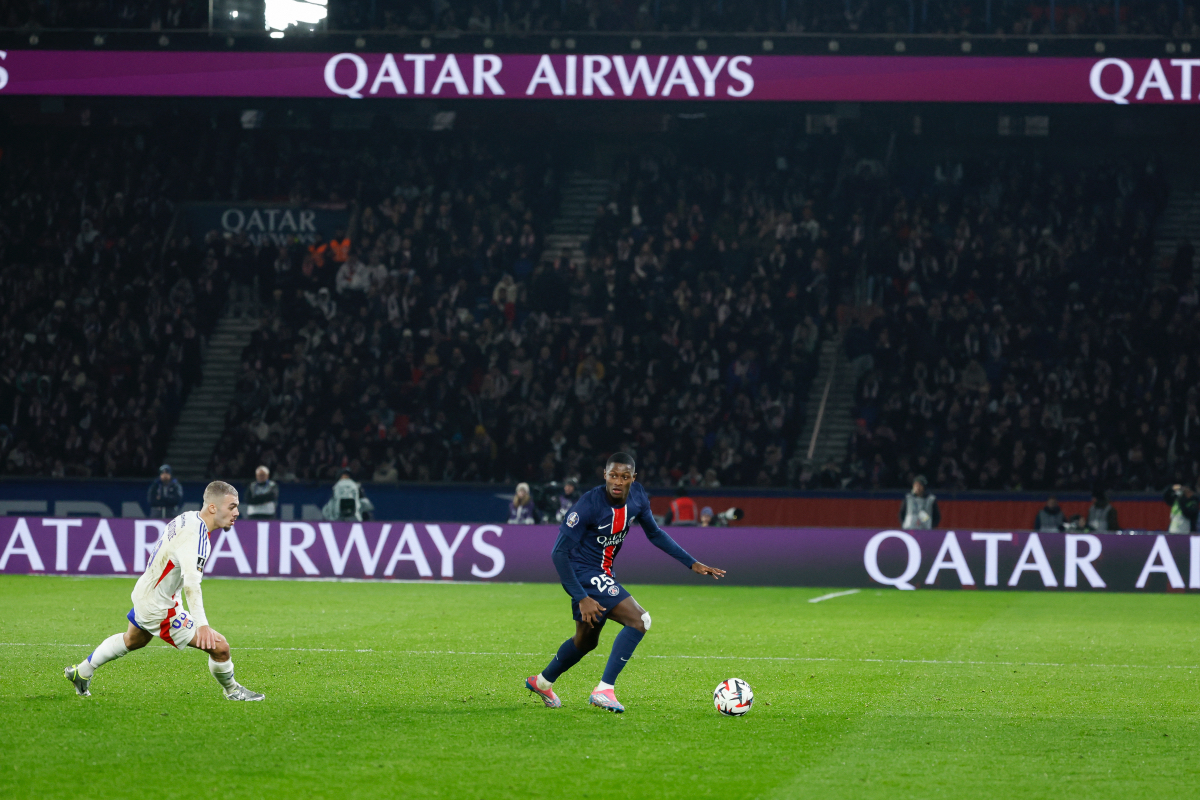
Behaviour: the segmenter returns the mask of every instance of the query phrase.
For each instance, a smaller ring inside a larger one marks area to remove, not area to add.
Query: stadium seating
[[[389,164],[376,161],[365,144],[347,137],[341,145],[377,164],[352,234],[356,277],[339,279],[333,265],[319,266],[302,247],[278,253],[273,269],[280,276],[259,331],[245,355],[238,396],[209,471],[239,479],[264,462],[283,478],[328,479],[344,466],[363,479],[494,481],[593,478],[604,456],[621,448],[638,452],[640,476],[650,485],[705,484],[784,486],[788,479],[785,459],[800,431],[817,345],[829,319],[840,276],[855,256],[853,206],[834,207],[827,199],[833,175],[816,167],[824,153],[783,168],[773,157],[714,158],[711,151],[649,153],[618,165],[611,200],[598,209],[588,257],[578,263],[552,252],[539,261],[541,237],[553,213],[558,174],[532,151],[490,155],[468,136]]]
[[[376,3],[371,0],[332,0],[329,5],[328,29],[343,31],[429,31],[497,33],[620,31],[625,32],[730,33],[932,34],[1089,35],[1133,35],[1184,38],[1200,36],[1200,25],[1194,5],[1135,2],[1037,3],[982,2],[953,3],[942,0],[909,3],[895,0],[815,0],[777,3],[766,0],[673,0],[636,4],[610,0],[572,0],[544,3],[533,0],[510,0],[500,3],[451,0],[435,4],[416,1],[397,4]],[[71,28],[175,30],[204,28],[208,23],[208,4],[192,0],[153,3],[137,0],[115,3],[78,1],[47,4],[33,0],[11,0],[0,18],[0,26],[11,28]],[[218,26],[249,30],[243,18],[236,20],[217,19]]]
[[[94,131],[82,136],[72,131],[45,135],[5,149],[0,166],[0,418],[0,472],[8,475],[149,476],[162,460],[169,432],[192,385],[200,380],[201,346],[225,304],[226,271],[216,259],[206,258],[190,242],[167,237],[184,166],[169,147],[173,133],[151,140],[140,134]]]
[[[857,394],[858,429],[850,442],[844,483],[862,487],[903,487],[923,473],[935,488],[1033,490],[1089,489],[1148,490],[1196,479],[1200,445],[1195,349],[1199,321],[1194,283],[1184,276],[1175,287],[1156,274],[1151,231],[1165,201],[1165,182],[1154,162],[1128,160],[1105,167],[1070,167],[1019,157],[967,165],[960,178],[954,169],[931,169],[908,196],[897,195],[869,268],[880,305],[846,336],[847,356],[864,367]]]

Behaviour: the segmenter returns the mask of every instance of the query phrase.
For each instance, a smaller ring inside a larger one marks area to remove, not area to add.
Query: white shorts
[[[176,603],[175,607],[168,610],[165,617],[157,617],[139,612],[135,607],[130,610],[127,619],[136,626],[179,649],[186,648],[196,633],[196,627],[190,615]]]

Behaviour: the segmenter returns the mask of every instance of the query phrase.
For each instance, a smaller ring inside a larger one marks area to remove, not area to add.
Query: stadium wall
[[[1200,590],[1200,535],[1098,534],[927,531],[911,532],[875,529],[769,528],[724,529],[674,528],[671,534],[695,557],[728,570],[728,585],[976,589],[1152,591]],[[204,569],[209,575],[247,578],[501,581],[558,582],[549,554],[558,532],[555,526],[513,526],[446,523],[330,523],[246,521],[217,533]],[[143,572],[165,524],[162,520],[0,517],[0,574],[135,575]],[[616,573],[622,582],[682,584],[702,580],[656,550],[641,533],[633,530],[620,552]]]
[[[692,491],[698,506],[710,506],[719,512],[734,505],[747,512],[741,526],[821,527],[826,528],[859,527],[881,529],[896,525],[903,492],[798,492],[759,490]],[[145,495],[149,481],[91,480],[64,481],[9,479],[0,481],[0,516],[18,514],[66,517],[85,516],[140,518],[150,514]],[[376,507],[375,518],[382,520],[458,521],[480,523],[506,521],[512,488],[474,484],[364,484],[365,491]],[[939,495],[943,526],[959,530],[1029,530],[1048,493],[963,493]],[[1165,532],[1169,511],[1159,495],[1119,495],[1113,499],[1122,529]],[[281,517],[286,520],[320,520],[320,509],[331,496],[329,484],[288,483],[281,485]],[[1067,517],[1086,513],[1091,497],[1077,492],[1057,495]],[[197,509],[204,483],[184,482],[184,510]],[[672,498],[671,491],[651,489],[653,511],[665,515]]]

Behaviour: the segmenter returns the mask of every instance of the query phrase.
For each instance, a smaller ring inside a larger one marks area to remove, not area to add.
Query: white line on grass
[[[852,595],[860,592],[861,590],[856,588],[845,591],[836,592],[809,599],[808,603],[816,603],[835,598],[845,596]]]
[[[719,655],[680,655],[670,654],[652,655],[648,654],[640,657],[652,659],[764,661],[899,664],[912,664],[978,666],[1063,667],[1081,667],[1107,669],[1167,669],[1200,670],[1200,665],[1163,665],[993,661],[914,659],[888,659],[784,656],[778,657]],[[233,647],[237,651],[296,652],[319,653],[370,653],[388,655],[406,655],[429,656],[443,655],[470,656],[500,656],[543,657],[546,653],[485,651],[421,650],[398,650],[279,647]],[[93,648],[95,644],[0,642],[0,647],[60,647]],[[153,649],[168,652],[171,648],[162,647]]]

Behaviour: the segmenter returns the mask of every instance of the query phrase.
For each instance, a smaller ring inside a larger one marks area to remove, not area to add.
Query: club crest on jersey
[[[620,592],[619,587],[614,585],[608,589],[608,594],[611,596],[617,596]]]
[[[571,512],[566,519],[566,523],[568,527],[574,528],[579,521],[579,515],[575,512]]]

